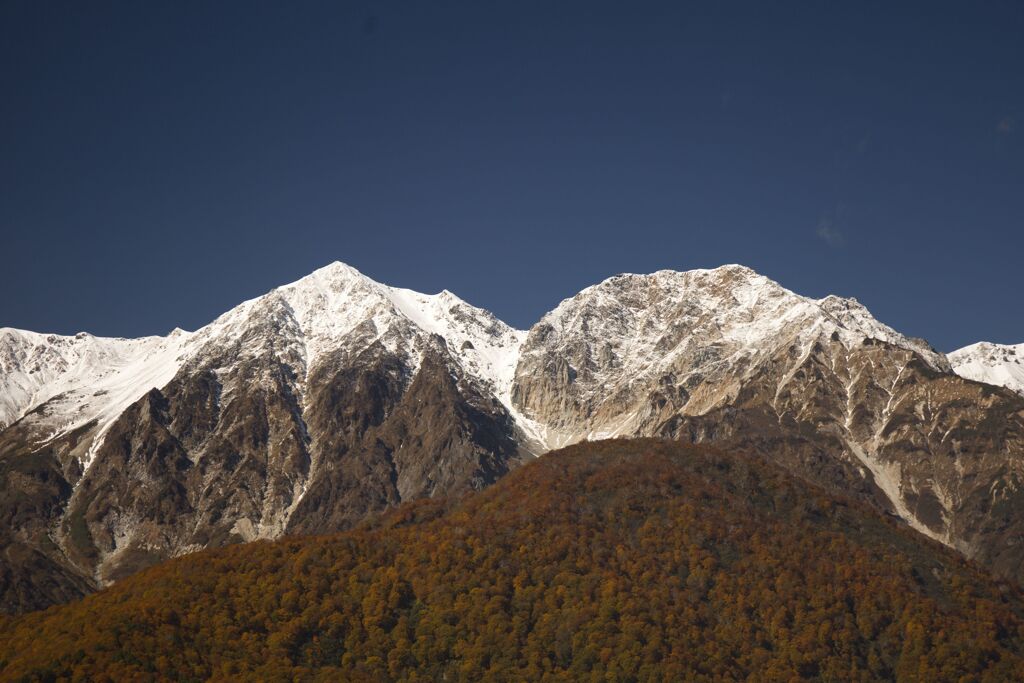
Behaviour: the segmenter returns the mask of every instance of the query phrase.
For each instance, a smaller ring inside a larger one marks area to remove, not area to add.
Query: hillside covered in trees
[[[0,677],[4,680],[346,680],[350,681],[517,680],[816,680],[1005,681],[1024,677],[1024,599],[1017,587],[996,581],[957,555],[861,505],[832,497],[758,459],[675,443],[643,440],[581,444],[539,458],[484,491],[459,501],[426,501],[407,505],[353,532],[234,546],[185,556],[151,568],[78,602],[0,621]]]

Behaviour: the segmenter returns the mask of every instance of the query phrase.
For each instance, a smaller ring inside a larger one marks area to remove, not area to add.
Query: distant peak
[[[977,342],[956,350],[948,354],[951,358],[955,356],[960,357],[964,357],[973,353],[997,353],[1004,352],[1012,354],[1019,352],[1024,353],[1024,343],[1018,344],[1003,344],[985,341]]]
[[[1024,343],[1015,345],[986,342],[978,342],[952,352],[947,355],[955,372],[963,377],[993,385],[1003,386],[1024,396]]]

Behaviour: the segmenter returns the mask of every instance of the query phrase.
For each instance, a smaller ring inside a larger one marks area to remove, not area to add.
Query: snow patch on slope
[[[980,342],[955,351],[948,356],[953,369],[959,375],[965,378],[1007,388],[1024,396],[1024,344],[1012,345],[1003,345],[986,342]]]
[[[131,404],[151,389],[163,387],[177,373],[190,334],[177,329],[166,337],[148,337],[133,339],[95,337],[84,333],[73,336],[46,335],[3,327],[0,331],[0,428],[14,422],[46,403],[46,415],[39,417],[40,425],[49,430],[41,439],[44,443],[96,420],[100,435]]]
[[[447,290],[435,295],[425,295],[407,289],[387,288],[389,297],[396,309],[427,333],[437,335],[444,339],[449,350],[471,375],[485,383],[508,408],[511,404],[510,392],[520,348],[527,332],[511,328],[487,311],[471,306]]]

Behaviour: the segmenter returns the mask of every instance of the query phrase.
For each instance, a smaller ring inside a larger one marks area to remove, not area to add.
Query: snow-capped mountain
[[[849,350],[869,338],[915,353],[938,372],[949,372],[948,360],[922,341],[907,338],[874,319],[858,301],[831,296],[819,301],[802,297],[744,266],[730,265],[712,270],[662,271],[649,275],[618,275],[586,289],[559,304],[532,328],[524,344],[513,390],[516,405],[543,427],[545,448],[554,448],[585,438],[593,439],[650,432],[656,409],[645,397],[655,386],[686,398],[687,412],[702,413],[729,402],[741,385],[769,358],[793,344],[804,353],[814,340],[836,341]]]
[[[1007,388],[1024,396],[1024,344],[1012,345],[1003,345],[986,342],[980,342],[960,349],[950,354],[949,359],[954,371],[965,378]]]
[[[959,380],[943,354],[878,322],[855,300],[830,296],[818,301],[802,297],[743,266],[725,266],[718,269],[615,276],[564,301],[530,330],[521,352],[512,392],[513,406],[537,425],[544,447],[554,447],[585,438],[652,436],[726,444],[763,454],[824,485],[859,496],[895,514],[921,532],[979,558],[990,550],[975,534],[983,515],[985,491],[1015,492],[1024,467],[1024,406]],[[986,422],[994,414],[1007,415],[1006,423]]]
[[[884,509],[926,534],[1015,577],[1024,558],[1024,494],[1024,399],[960,378],[943,354],[878,322],[855,299],[803,297],[743,266],[612,277],[562,302],[527,331],[519,331],[446,291],[430,296],[377,283],[344,264],[336,263],[239,305],[197,331],[133,340],[0,331],[0,513],[8,522],[0,541],[20,563],[0,581],[0,600],[5,609],[26,609],[65,599],[171,555],[226,543],[347,528],[371,513],[407,500],[482,488],[534,454],[583,439],[648,436],[714,443],[776,460],[808,480]]]
[[[131,404],[150,390],[162,388],[184,367],[198,367],[226,354],[237,352],[236,360],[261,354],[269,341],[278,357],[288,360],[298,373],[297,386],[304,389],[308,373],[332,354],[345,349],[361,350],[376,343],[407,359],[409,373],[415,373],[433,335],[442,338],[467,376],[508,403],[515,362],[525,332],[514,330],[486,311],[471,306],[446,290],[430,296],[379,284],[345,264],[333,263],[300,280],[237,306],[193,334],[176,328],[169,336],[132,339],[95,337],[84,332],[74,336],[48,335],[0,327],[0,430],[21,418],[32,425],[36,441],[49,442],[94,422],[93,437],[99,442],[109,425]],[[39,415],[27,415],[45,404]]]
[[[523,335],[482,309],[473,307],[446,290],[436,295],[426,295],[377,283],[349,266],[337,262],[316,271],[294,283],[280,287],[265,295],[239,305],[193,335],[192,344],[196,355],[209,354],[209,347],[233,343],[264,323],[270,317],[280,324],[273,332],[286,338],[299,358],[301,369],[305,375],[331,354],[342,348],[361,349],[378,342],[391,352],[407,355],[415,371],[423,356],[427,337],[435,335],[445,340],[460,363],[474,379],[507,393],[511,380],[516,351]]]
[[[522,455],[507,406],[516,353],[524,335],[446,291],[432,296],[382,285],[338,262],[232,309],[200,330],[137,340],[67,337],[6,330],[0,335],[0,385],[3,389],[0,438],[0,477],[22,484],[0,494],[12,517],[13,539],[40,561],[39,545],[55,548],[44,555],[50,571],[101,584],[160,558],[201,547],[301,531],[327,531],[348,526],[370,512],[408,499],[483,487],[508,470]],[[20,588],[15,592],[55,595],[49,578],[46,587]],[[46,512],[28,514],[31,505],[40,505]]]

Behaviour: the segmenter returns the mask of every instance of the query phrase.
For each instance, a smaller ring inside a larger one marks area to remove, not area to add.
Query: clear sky
[[[948,351],[972,341],[1023,342],[1024,329],[1024,2],[832,3],[456,2],[50,2],[6,0],[0,4],[0,325],[55,332],[132,336],[200,326],[234,305],[339,259],[378,280],[431,293],[446,288],[521,328],[581,288],[613,274],[743,263],[803,294],[857,296],[884,322]]]

